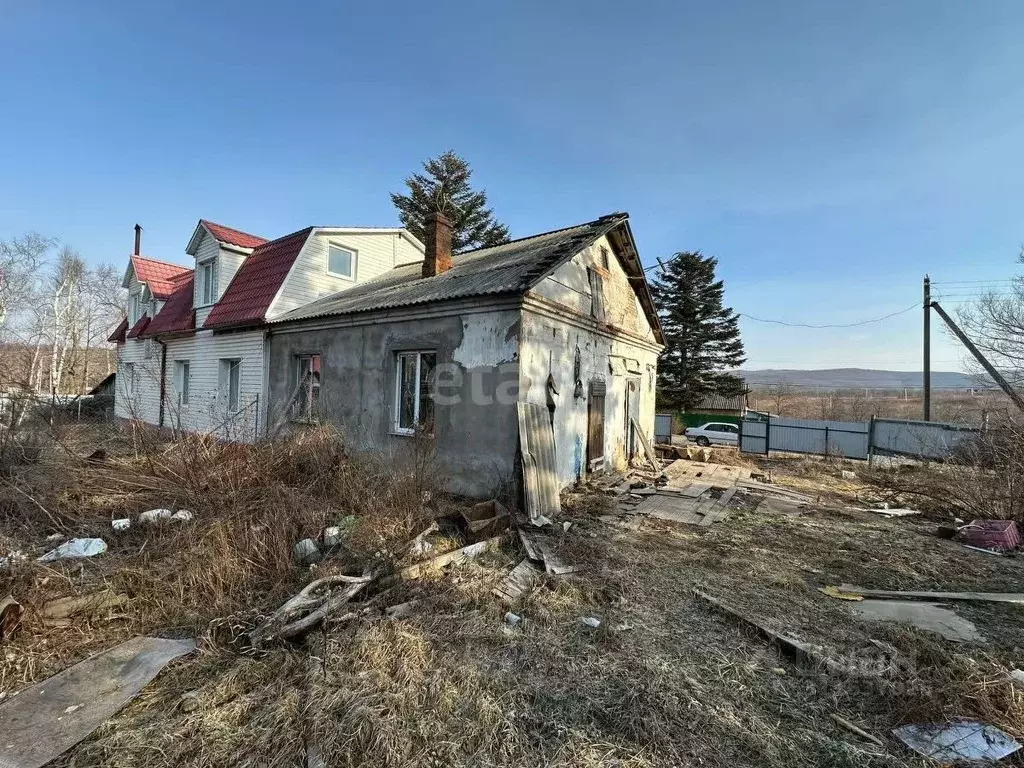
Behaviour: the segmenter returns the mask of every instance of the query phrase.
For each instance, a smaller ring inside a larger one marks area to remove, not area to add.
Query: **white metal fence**
[[[742,452],[766,455],[771,451],[776,451],[839,456],[855,459],[867,459],[873,454],[938,459],[948,459],[960,447],[980,435],[980,430],[951,424],[891,419],[874,419],[864,422],[850,422],[772,417],[756,419],[745,419],[741,422],[740,437],[740,448]]]

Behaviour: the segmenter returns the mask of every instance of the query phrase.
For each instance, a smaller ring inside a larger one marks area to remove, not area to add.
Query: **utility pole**
[[[999,372],[988,360],[937,302],[932,305],[941,318],[957,337],[978,361],[997,384],[1020,410],[1024,412],[1024,400]]]
[[[931,415],[931,392],[930,347],[931,288],[930,279],[926,274],[923,285],[923,396],[923,421],[930,421]]]

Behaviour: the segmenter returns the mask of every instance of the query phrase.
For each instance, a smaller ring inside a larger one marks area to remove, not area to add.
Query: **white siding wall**
[[[149,345],[150,357],[146,357],[147,346],[145,340],[131,338],[118,346],[118,365],[115,394],[115,415],[120,418],[140,420],[153,424],[158,423],[159,407],[160,358],[159,345],[150,341]],[[130,395],[125,363],[134,364],[134,389]]]
[[[423,260],[423,252],[406,237],[394,232],[345,234],[315,229],[298,257],[276,300],[267,313],[270,319],[320,298],[346,289],[357,283],[364,282],[389,271],[396,265]],[[328,243],[334,243],[357,253],[354,280],[327,274]]]
[[[220,247],[218,260],[219,270],[218,280],[219,292],[222,295],[248,255],[231,249]]]
[[[167,391],[168,403],[165,416],[165,426],[179,427],[187,431],[213,432],[223,438],[250,441],[263,432],[266,405],[263,393],[263,332],[257,330],[218,334],[200,330],[194,336],[167,340]],[[227,413],[227,392],[220,389],[220,359],[241,359],[239,396],[239,412],[232,414]],[[175,362],[179,360],[188,360],[190,365],[189,402],[179,406],[179,394],[175,388]]]

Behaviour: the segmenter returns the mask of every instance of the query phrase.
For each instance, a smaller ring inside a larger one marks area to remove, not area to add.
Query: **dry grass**
[[[31,612],[0,663],[0,689],[7,694],[138,632],[198,634],[200,652],[171,665],[128,706],[58,763],[75,767],[306,766],[309,749],[318,749],[329,766],[555,765],[560,766],[899,766],[916,763],[898,745],[885,752],[839,728],[828,716],[837,712],[885,740],[896,725],[973,715],[1023,737],[1024,696],[1002,677],[1018,656],[1024,621],[1013,606],[957,605],[990,641],[987,645],[956,645],[905,626],[855,621],[845,603],[822,596],[816,587],[847,582],[886,588],[1016,590],[1024,576],[1024,562],[974,553],[933,536],[928,521],[821,511],[795,516],[738,509],[727,521],[703,528],[648,521],[639,532],[622,533],[598,521],[612,506],[607,496],[571,492],[562,500],[569,531],[558,530],[558,552],[583,570],[573,577],[549,579],[513,609],[525,618],[517,628],[504,622],[507,609],[490,591],[523,556],[516,543],[441,575],[397,585],[381,600],[369,594],[362,617],[310,634],[305,643],[252,655],[238,639],[257,614],[272,608],[312,575],[289,562],[292,542],[349,513],[358,517],[348,548],[319,569],[361,569],[423,530],[425,492],[435,512],[455,503],[431,493],[419,468],[391,474],[369,457],[347,455],[336,435],[317,431],[284,443],[252,448],[211,444],[124,446],[126,453],[103,467],[75,466],[62,478],[22,486],[70,528],[104,531],[112,550],[92,561],[46,568],[26,563],[3,576],[26,605],[108,584],[134,598],[120,616],[98,616],[61,630],[44,627]],[[744,627],[693,597],[695,586],[719,596],[765,624],[821,646],[835,658],[887,668],[889,674],[866,679],[795,666]],[[197,519],[189,526],[131,530],[125,537],[109,538],[109,515],[159,505],[190,506]],[[51,521],[37,508],[32,519],[9,527],[12,545],[40,550]],[[821,493],[831,500],[851,499],[866,491],[827,465]],[[780,484],[814,483],[812,465],[779,463],[772,471]],[[411,617],[391,621],[378,608],[412,599],[421,600]],[[596,631],[579,623],[585,615],[602,620]],[[891,645],[895,656],[869,641]]]

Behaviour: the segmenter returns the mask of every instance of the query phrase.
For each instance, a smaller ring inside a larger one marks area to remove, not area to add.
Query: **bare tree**
[[[8,319],[31,306],[48,250],[54,246],[54,240],[35,233],[29,233],[23,236],[4,241],[0,239],[0,326],[6,326]]]

